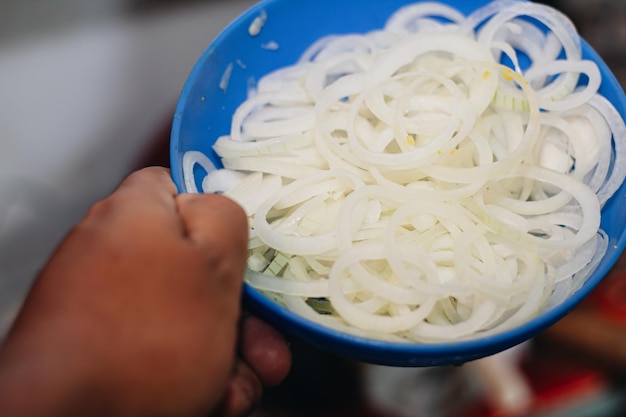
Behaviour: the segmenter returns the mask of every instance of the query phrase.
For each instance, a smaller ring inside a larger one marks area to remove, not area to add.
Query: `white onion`
[[[600,210],[626,177],[626,127],[618,111],[597,92],[602,80],[596,63],[582,59],[580,40],[571,22],[556,10],[529,2],[502,0],[491,3],[467,16],[446,5],[427,1],[404,7],[391,16],[384,28],[363,34],[331,35],[314,42],[294,65],[273,71],[258,81],[255,94],[241,104],[233,116],[230,135],[220,137],[213,146],[226,168],[218,172],[203,154],[191,150],[182,159],[186,190],[196,192],[195,168],[198,164],[208,173],[203,181],[203,192],[223,192],[241,203],[251,220],[247,282],[271,298],[307,318],[342,331],[385,340],[431,342],[469,339],[509,329],[562,302],[584,283],[606,251],[608,239],[600,229]]]

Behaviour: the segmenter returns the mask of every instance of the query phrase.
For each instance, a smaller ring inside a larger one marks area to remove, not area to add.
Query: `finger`
[[[172,180],[168,169],[159,167],[151,167],[134,172],[127,177],[110,196],[94,204],[87,215],[87,220],[94,219],[99,221],[124,218],[129,220],[138,216],[154,218],[159,226],[166,225],[177,230],[182,229],[176,210],[175,198],[177,194],[177,190]]]
[[[210,281],[215,297],[223,303],[234,303],[234,299],[228,297],[221,299],[226,295],[239,298],[246,263],[248,235],[247,219],[242,209],[234,202],[228,198],[217,195],[183,194],[177,198],[178,211],[181,218],[187,239],[198,249],[198,256],[205,261],[207,270],[211,272],[212,279]]]
[[[250,415],[261,401],[263,388],[261,382],[253,370],[242,361],[238,361],[233,376],[232,376],[224,396],[219,407],[211,413],[211,417],[242,417]]]
[[[117,188],[117,191],[122,190],[128,187],[135,188],[138,184],[143,190],[147,187],[156,190],[162,190],[166,191],[168,195],[177,195],[177,189],[171,177],[170,170],[167,168],[154,166],[141,169],[134,172],[127,176],[120,184]]]
[[[242,357],[258,375],[264,386],[269,387],[275,386],[282,382],[289,372],[292,358],[288,344],[280,333],[270,326],[258,318],[253,316],[247,316],[243,318],[241,325],[241,343],[240,348]]]
[[[229,198],[213,194],[184,194],[177,197],[178,210],[183,222],[186,234],[197,245],[212,250],[218,247],[223,247],[225,252],[235,251],[240,252],[247,249],[248,229],[247,218],[243,210],[239,205]]]
[[[176,187],[171,178],[170,172],[168,169],[160,167],[149,167],[137,171],[131,174],[119,185],[113,194],[123,194],[129,198],[144,200],[148,199],[156,203],[172,206],[173,201],[178,193]]]

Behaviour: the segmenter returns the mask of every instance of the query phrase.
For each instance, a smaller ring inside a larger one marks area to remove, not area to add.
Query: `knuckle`
[[[166,176],[168,180],[171,172],[166,168],[153,166],[149,167],[143,168],[134,172],[129,175],[127,179],[131,181],[136,179],[142,177],[157,179],[161,179]]]
[[[115,210],[115,203],[111,197],[106,197],[98,201],[91,205],[87,212],[85,216],[85,220],[89,221],[96,220],[109,217]]]

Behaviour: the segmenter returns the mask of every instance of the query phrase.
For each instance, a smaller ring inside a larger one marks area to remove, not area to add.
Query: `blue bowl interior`
[[[232,113],[246,97],[249,81],[255,80],[274,69],[294,63],[307,46],[320,37],[333,33],[359,33],[382,27],[391,12],[415,0],[344,0],[340,1],[266,0],[253,7],[228,26],[203,54],[193,69],[180,96],[172,126],[170,155],[173,180],[181,192],[186,192],[182,175],[182,157],[186,151],[195,150],[206,153],[216,166],[221,166],[219,159],[212,149],[212,145],[219,136],[229,133]],[[462,342],[431,344],[392,343],[357,337],[324,327],[294,314],[274,303],[247,284],[244,288],[244,302],[246,307],[267,320],[279,329],[324,350],[359,361],[395,366],[426,366],[458,364],[499,352],[531,338],[560,319],[572,309],[600,282],[617,260],[626,245],[626,219],[623,209],[626,198],[626,185],[622,185],[603,210],[602,227],[610,239],[607,253],[587,282],[569,299],[521,326],[497,335]],[[584,57],[598,62],[603,78],[600,92],[613,103],[622,116],[626,116],[626,97],[615,77],[592,48],[583,41]],[[445,1],[460,11],[467,13],[487,3],[483,0],[457,1]],[[259,35],[254,37],[249,35],[248,27],[263,10],[267,15],[267,20]],[[231,63],[232,71],[226,90],[218,88],[223,74]],[[268,50],[262,45],[272,41],[278,44],[278,50]]]

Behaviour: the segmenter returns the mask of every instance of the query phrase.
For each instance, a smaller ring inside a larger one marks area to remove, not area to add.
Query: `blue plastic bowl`
[[[231,117],[238,105],[246,98],[248,81],[252,76],[256,79],[274,69],[294,63],[307,46],[322,36],[333,33],[365,32],[383,26],[387,18],[398,8],[416,0],[317,0],[265,0],[254,6],[233,22],[219,35],[203,54],[193,69],[180,96],[173,122],[171,137],[171,165],[173,179],[181,192],[185,192],[182,170],[182,157],[187,150],[197,150],[205,153],[217,166],[221,166],[219,159],[212,149],[213,142],[221,135],[229,133]],[[327,328],[303,318],[276,304],[248,285],[244,287],[243,301],[247,308],[290,336],[299,338],[323,350],[354,360],[392,366],[429,366],[459,364],[493,354],[511,347],[531,338],[556,322],[570,311],[600,282],[617,260],[626,244],[626,217],[623,212],[626,199],[626,184],[622,186],[603,210],[602,227],[608,234],[610,240],[607,254],[584,286],[566,301],[518,327],[496,335],[468,341],[432,344],[394,343],[358,337]],[[626,116],[626,98],[621,87],[607,66],[590,46],[583,41],[584,57],[598,62],[603,78],[600,92],[611,101],[622,115]],[[486,4],[486,0],[448,0],[447,3],[466,13]],[[253,37],[247,32],[251,23],[264,10],[268,18],[259,35]],[[226,92],[218,87],[228,64],[234,64]],[[277,50],[269,50],[261,46],[273,40],[280,46]]]

